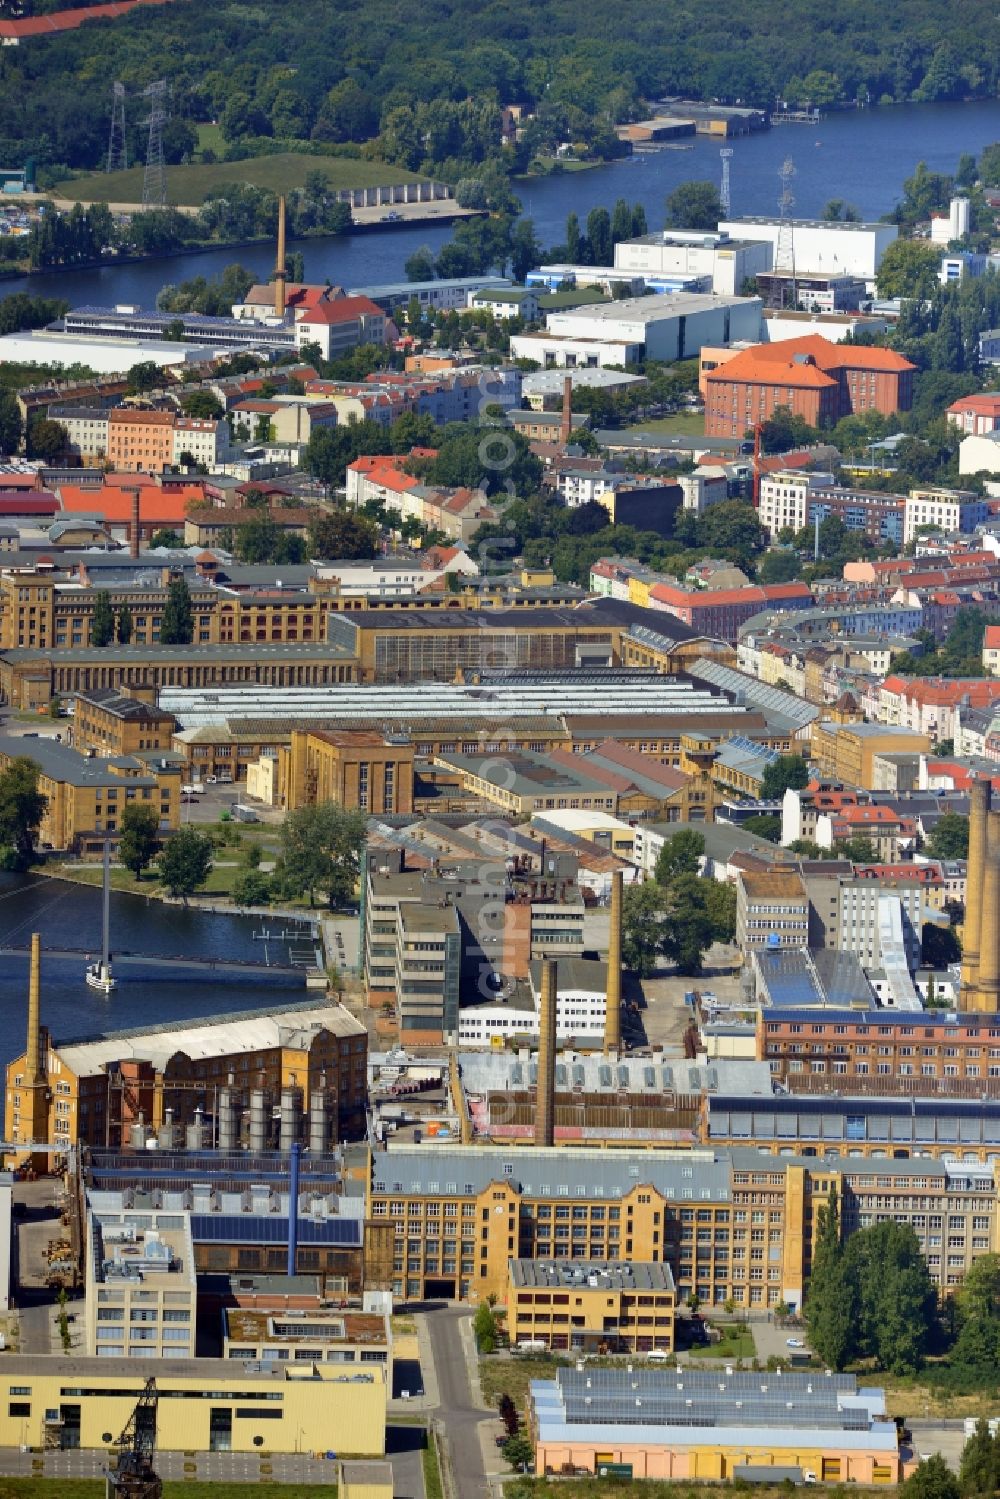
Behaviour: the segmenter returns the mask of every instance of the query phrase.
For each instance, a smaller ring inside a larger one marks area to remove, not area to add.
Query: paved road
[[[198,1482],[233,1482],[256,1484],[262,1482],[260,1457],[256,1454],[226,1453],[201,1454],[197,1456]],[[332,1485],[336,1482],[336,1463],[299,1454],[275,1454],[269,1459],[273,1472],[266,1476],[269,1481],[300,1486],[325,1484]],[[44,1454],[44,1476],[51,1478],[99,1478],[103,1477],[106,1453],[89,1450],[53,1451]],[[33,1454],[10,1449],[0,1449],[0,1476],[31,1475]],[[181,1482],[192,1476],[184,1472],[185,1453],[157,1451],[156,1470],[163,1479]],[[403,1499],[411,1499],[411,1490],[402,1489]],[[422,1492],[414,1492],[412,1499],[422,1499]]]
[[[444,1426],[460,1499],[489,1499],[490,1489],[486,1479],[478,1427],[490,1415],[479,1403],[478,1391],[474,1395],[470,1385],[468,1366],[460,1325],[471,1314],[461,1309],[443,1308],[434,1311],[427,1321],[440,1398],[439,1418]]]

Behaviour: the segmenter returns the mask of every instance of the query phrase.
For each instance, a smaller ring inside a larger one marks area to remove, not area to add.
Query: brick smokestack
[[[980,950],[988,824],[991,801],[991,785],[990,780],[976,777],[971,781],[970,793],[969,838],[967,869],[967,886],[965,919],[963,929],[962,997],[963,1009],[967,1006],[977,984]]]
[[[136,560],[140,554],[140,493],[137,488],[132,494],[132,510],[130,528],[130,556]]]
[[[41,937],[38,932],[31,935],[30,950],[29,990],[25,1066],[29,1086],[45,1083],[46,1075],[42,1054],[40,1010]]]
[[[283,318],[286,310],[286,201],[284,196],[280,196],[278,202],[278,221],[275,278],[275,296],[274,311],[279,318]]]
[[[540,1033],[537,1074],[534,1142],[535,1146],[553,1146],[554,1140],[555,1075],[557,1008],[557,966],[555,961],[546,958],[542,964],[540,1002]]]
[[[604,1053],[617,1054],[621,1047],[621,1010],[622,996],[621,981],[622,959],[622,921],[623,875],[621,870],[614,872],[612,879],[607,970],[606,1017],[604,1043]]]
[[[995,1013],[1000,1009],[1000,812],[991,809],[988,815],[985,866],[981,891],[981,904],[978,972],[973,995],[964,1007],[982,1012]],[[967,878],[972,877],[970,867]]]
[[[571,375],[565,375],[563,385],[563,394],[560,433],[560,442],[565,446],[569,444],[572,436],[572,395],[573,385]]]

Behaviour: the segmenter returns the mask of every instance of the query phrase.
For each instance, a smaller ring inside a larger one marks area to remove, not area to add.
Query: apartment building
[[[673,1353],[676,1291],[669,1265],[661,1262],[624,1262],[559,1259],[547,1263],[531,1259],[511,1259],[505,1298],[508,1335],[512,1347],[542,1344],[551,1351],[583,1351],[600,1354],[661,1352]]]
[[[105,407],[71,404],[67,405],[54,405],[49,407],[49,419],[56,421],[63,427],[67,435],[66,456],[76,457],[84,468],[100,467],[107,457],[109,410]]]
[[[912,490],[906,501],[904,517],[904,544],[916,539],[923,528],[939,529],[947,534],[974,534],[978,526],[990,518],[990,507],[986,500],[973,492],[931,488]]]
[[[86,1357],[162,1359],[194,1358],[196,1350],[196,1310],[197,1290],[194,1249],[189,1215],[151,1211],[140,1215],[102,1208],[100,1194],[87,1211],[86,1273],[84,1311],[84,1349]]]
[[[759,519],[773,539],[784,529],[800,530],[831,517],[841,520],[848,530],[864,535],[877,544],[891,543],[900,547],[904,539],[904,520],[906,500],[904,496],[837,487],[832,474],[786,471],[762,478],[760,485]]]
[[[752,948],[802,948],[808,944],[809,920],[809,899],[800,873],[794,869],[761,871],[742,870],[737,880],[736,944],[743,953]]]
[[[733,589],[694,589],[666,583],[659,583],[649,589],[649,608],[672,614],[699,634],[735,644],[741,626],[763,610],[799,610],[811,608],[814,601],[808,585],[801,583],[758,585]]]
[[[866,969],[878,968],[883,962],[882,938],[885,900],[898,901],[900,928],[908,968],[912,973],[919,967],[923,924],[936,913],[927,888],[919,878],[901,873],[880,880],[867,877],[862,873],[846,876],[838,871],[827,875],[820,865],[815,865],[803,876],[810,903],[810,947],[819,947],[853,953]]]

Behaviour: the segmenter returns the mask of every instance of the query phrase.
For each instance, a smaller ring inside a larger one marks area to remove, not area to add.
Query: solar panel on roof
[[[285,1244],[288,1240],[288,1219],[274,1215],[267,1217],[257,1215],[191,1214],[192,1239],[196,1242],[236,1242]],[[359,1246],[362,1240],[362,1225],[358,1221],[338,1218],[319,1220],[300,1217],[298,1221],[298,1239],[300,1244],[319,1243]]]

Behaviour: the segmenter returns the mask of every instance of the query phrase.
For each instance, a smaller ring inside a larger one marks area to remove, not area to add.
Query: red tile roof
[[[334,325],[367,317],[384,318],[384,310],[367,297],[358,296],[318,302],[301,314],[297,319],[300,324]]]
[[[876,372],[902,373],[916,368],[908,360],[890,350],[874,347],[834,344],[817,334],[773,344],[756,345],[736,355],[706,375],[707,382],[777,384],[817,389],[829,388],[838,382],[832,377],[843,370],[853,369]]]

